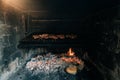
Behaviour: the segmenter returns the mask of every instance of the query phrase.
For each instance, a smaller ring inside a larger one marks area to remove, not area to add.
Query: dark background
[[[91,33],[99,31],[105,27],[106,21],[108,26],[113,20],[114,19],[119,16],[119,0],[73,0],[34,0],[22,0],[17,3],[18,4],[17,7],[18,7],[20,11],[17,11],[17,15],[22,15],[19,13],[25,14],[26,16],[26,27],[28,28],[25,28],[27,33],[30,33],[38,31],[39,32],[67,32],[84,34]],[[4,11],[8,11],[7,18],[8,22],[13,24],[18,23],[15,16],[14,12],[7,7],[8,8],[3,9]],[[14,7],[15,2],[12,2],[8,4],[11,5]],[[39,20],[41,21],[32,22],[32,20]],[[2,8],[7,5],[2,4],[1,7]],[[28,14],[29,16],[29,24],[28,21]],[[21,22],[20,24],[22,24]]]
[[[36,15],[38,19],[38,16],[40,20],[59,20],[57,21],[45,21],[47,22],[42,21],[38,23],[37,22],[35,23],[30,22],[30,25],[33,24],[30,29],[29,31],[32,32],[36,31],[51,32],[67,32],[85,34],[93,33],[100,29],[100,30],[104,27],[103,23],[106,22],[113,20],[114,17],[118,15],[118,6],[119,2],[116,0],[90,0],[92,1],[86,0],[58,0],[51,0],[53,1],[45,0],[40,0],[42,1],[37,0],[30,3],[29,4],[30,6],[28,10],[30,9],[32,11],[37,10],[41,11],[37,14],[34,13],[36,12],[29,13],[33,16],[34,15]],[[97,28],[95,27],[96,25],[94,24],[97,24]],[[39,26],[35,25],[38,24]]]

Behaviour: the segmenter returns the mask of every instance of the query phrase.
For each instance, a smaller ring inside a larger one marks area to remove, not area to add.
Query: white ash
[[[49,54],[42,56],[44,55],[38,55],[38,56],[34,58],[30,58],[32,59],[28,62],[27,61],[26,68],[26,69],[32,73],[34,75],[36,75],[42,73],[48,74],[55,73],[60,72],[58,71],[65,73],[64,70],[67,65],[68,65],[70,64],[66,63],[60,59],[57,55],[54,55],[50,53],[47,53]]]

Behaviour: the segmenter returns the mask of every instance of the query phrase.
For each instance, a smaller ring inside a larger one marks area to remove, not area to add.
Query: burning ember
[[[59,55],[54,55],[50,53],[49,53],[45,55],[38,55],[38,56],[34,58],[30,58],[32,59],[28,62],[27,61],[26,68],[26,69],[32,72],[35,72],[35,74],[44,73],[51,73],[55,72],[57,73],[59,69],[60,68],[65,74],[64,69],[65,71],[65,68],[67,73],[75,75],[77,72],[77,70],[82,70],[84,67],[84,62],[82,60],[75,56],[75,52],[71,50],[73,49],[71,48],[69,48],[69,50],[66,54],[58,56]],[[79,65],[76,65],[77,64]],[[73,66],[70,66],[71,65]]]
[[[66,62],[71,63],[79,64],[83,64],[83,61],[77,57],[75,56],[75,52],[71,50],[73,49],[71,48],[69,48],[69,50],[66,55],[67,56],[63,56],[61,59]]]

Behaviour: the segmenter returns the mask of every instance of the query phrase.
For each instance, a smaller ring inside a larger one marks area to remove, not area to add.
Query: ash
[[[75,75],[71,75],[67,73],[64,71],[67,66],[72,64],[68,63],[67,63],[63,61],[62,61],[60,57],[56,55],[54,55],[50,53],[49,53],[45,55],[38,55],[37,57],[31,58],[31,60],[26,63],[25,69],[31,74],[34,79],[36,75],[40,80],[75,80]]]

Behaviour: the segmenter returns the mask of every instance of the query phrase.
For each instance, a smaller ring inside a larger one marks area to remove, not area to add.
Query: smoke
[[[8,80],[11,75],[16,72],[19,67],[18,62],[19,64],[19,59],[17,56],[14,60],[10,61],[9,57],[10,59],[10,56],[6,56],[6,57],[4,56],[9,54],[9,55],[13,54],[9,52],[11,51],[9,48],[11,48],[11,46],[9,45],[5,45],[8,44],[12,44],[9,42],[10,43],[6,42],[9,38],[8,38],[6,41],[4,37],[9,36],[10,35],[9,28],[10,30],[10,25],[8,25],[4,24],[1,20],[0,23],[0,80]],[[4,53],[6,47],[7,48],[8,48],[8,51],[7,53]],[[5,61],[6,59],[6,63]]]
[[[33,53],[31,50],[27,53],[25,52],[26,53],[22,53],[22,52],[18,54],[24,54],[20,56],[15,58],[16,59],[12,60],[9,62],[7,67],[3,67],[6,65],[2,64],[0,66],[1,70],[0,75],[0,80],[9,80],[13,80],[15,75],[16,75],[16,73],[20,72],[20,69],[22,69],[24,65],[27,61],[27,59],[28,61]],[[17,55],[19,51],[16,51],[16,53]],[[2,56],[1,54],[0,56]],[[17,78],[17,77],[16,76],[16,78]],[[11,78],[12,79],[10,79],[10,78]]]
[[[18,58],[15,59],[15,60],[10,63],[9,62],[8,68],[5,68],[2,73],[0,77],[0,80],[8,80],[10,76],[16,72],[17,71],[18,63]]]

